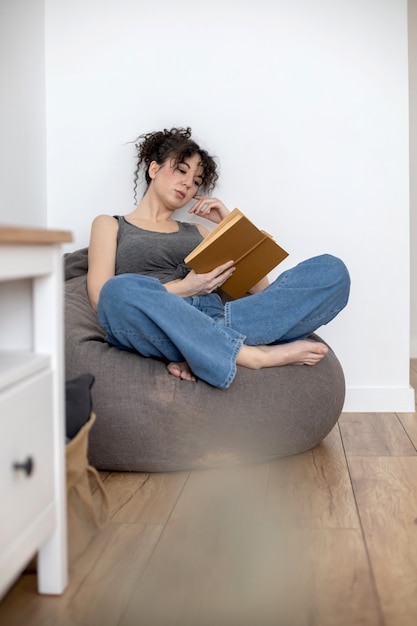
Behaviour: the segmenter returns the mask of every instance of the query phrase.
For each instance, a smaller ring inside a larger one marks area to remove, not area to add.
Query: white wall
[[[0,84],[1,88],[0,105],[0,223],[30,226],[47,226],[46,194],[46,148],[45,93],[44,16],[44,0],[0,0]]]
[[[212,0],[208,5],[191,0],[160,0],[155,4],[133,0],[46,0],[46,39],[48,190],[48,226],[74,230],[75,248],[87,245],[91,220],[97,213],[124,213],[132,210],[133,140],[140,133],[175,125],[191,125],[197,140],[220,158],[222,178],[216,193],[232,208],[237,205],[292,253],[281,270],[302,259],[326,251],[342,256],[351,270],[352,292],[349,307],[319,334],[333,346],[344,368],[348,389],[345,411],[412,411],[415,403],[409,385],[409,241],[407,0]]]
[[[409,43],[409,76],[410,96],[409,100],[410,106],[410,207],[411,211],[410,222],[411,262],[411,356],[417,359],[417,0],[408,0],[408,21]]]

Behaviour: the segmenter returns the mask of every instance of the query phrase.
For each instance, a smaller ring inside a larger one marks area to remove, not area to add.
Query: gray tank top
[[[163,283],[177,279],[183,279],[190,270],[184,263],[184,258],[201,242],[203,238],[195,225],[177,221],[179,231],[171,233],[164,233],[144,230],[128,222],[124,216],[113,216],[118,220],[119,226],[117,238],[116,267],[115,274],[136,273],[147,275],[158,279]]]

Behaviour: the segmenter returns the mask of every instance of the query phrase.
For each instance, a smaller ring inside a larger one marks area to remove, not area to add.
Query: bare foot
[[[187,362],[183,362],[171,362],[167,365],[167,369],[169,373],[175,377],[190,381],[197,381],[191,370]]]
[[[305,365],[314,365],[324,358],[328,352],[328,348],[325,344],[318,342],[306,340],[299,340],[292,342],[283,344],[267,346],[249,346],[243,345],[237,356],[237,364],[253,369],[260,369],[266,367],[270,367],[281,366],[290,364]]]

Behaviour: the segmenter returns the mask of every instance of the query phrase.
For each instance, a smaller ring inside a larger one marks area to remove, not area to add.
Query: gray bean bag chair
[[[345,394],[345,383],[342,367],[331,349],[324,359],[313,367],[292,365],[255,371],[240,367],[232,385],[226,390],[217,389],[200,380],[194,383],[180,380],[168,374],[165,364],[157,360],[118,350],[105,343],[103,332],[89,304],[86,289],[87,252],[85,248],[65,255],[65,352],[67,381],[83,373],[92,373],[96,379],[92,391],[93,409],[97,417],[94,427],[90,432],[89,457],[91,464],[100,470],[160,472],[256,462],[266,462],[280,457],[304,452],[319,444],[335,425],[342,410]],[[315,334],[311,339],[320,340]]]

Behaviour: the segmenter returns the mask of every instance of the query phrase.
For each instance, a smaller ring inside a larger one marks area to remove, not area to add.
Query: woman
[[[106,341],[120,349],[134,351],[144,356],[164,359],[170,374],[185,380],[195,381],[197,377],[219,388],[227,388],[234,379],[237,365],[255,369],[293,364],[314,365],[324,358],[329,349],[322,343],[305,339],[317,328],[333,319],[347,303],[350,284],[349,274],[343,262],[329,254],[310,259],[283,273],[271,285],[265,277],[250,290],[250,296],[223,304],[217,290],[234,272],[233,259],[205,274],[198,274],[184,265],[183,259],[209,232],[204,226],[174,221],[174,213],[194,199],[190,212],[217,224],[230,212],[220,200],[203,195],[212,191],[218,178],[215,160],[192,139],[190,129],[173,129],[141,135],[136,145],[138,156],[135,178],[135,195],[139,172],[144,169],[147,188],[135,210],[124,216],[100,215],[93,220],[89,249],[89,265],[87,281],[89,299],[106,334]]]

